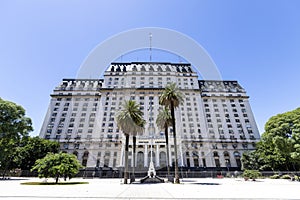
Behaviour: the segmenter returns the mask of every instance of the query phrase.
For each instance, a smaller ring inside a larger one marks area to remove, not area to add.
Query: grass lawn
[[[61,182],[57,183],[53,182],[23,182],[25,183],[21,183],[21,185],[70,185],[85,184],[90,184],[87,182]]]

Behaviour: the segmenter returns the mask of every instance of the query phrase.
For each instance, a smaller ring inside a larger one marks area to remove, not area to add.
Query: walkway
[[[292,182],[288,180],[273,180],[267,179],[259,180],[255,182],[251,181],[245,181],[241,179],[213,179],[209,178],[201,179],[185,179],[178,185],[169,183],[149,184],[139,184],[123,185],[121,179],[73,179],[70,181],[86,181],[90,184],[70,185],[21,185],[22,182],[28,182],[43,181],[37,178],[23,179],[17,178],[9,180],[0,180],[0,199],[59,199],[107,199],[131,199],[136,200],[141,199],[145,200],[150,199],[158,199],[166,200],[185,199],[189,200],[194,199],[260,199],[300,199],[300,182]]]

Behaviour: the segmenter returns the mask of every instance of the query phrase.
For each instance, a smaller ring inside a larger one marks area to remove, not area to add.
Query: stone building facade
[[[133,100],[138,103],[146,121],[145,130],[137,136],[136,171],[146,171],[149,165],[151,152],[153,156],[154,165],[157,170],[164,169],[167,163],[174,165],[174,149],[172,131],[171,126],[169,130],[170,158],[167,162],[164,132],[155,123],[158,112],[162,108],[159,104],[159,97],[167,83],[175,82],[184,95],[184,103],[175,111],[179,166],[189,169],[238,169],[242,166],[240,159],[244,151],[255,149],[255,144],[259,141],[260,137],[256,123],[249,102],[249,97],[237,81],[200,80],[197,74],[189,63],[165,63],[143,62],[133,62],[129,63],[112,63],[105,72],[103,79],[65,79],[56,87],[51,95],[51,101],[39,137],[58,141],[61,145],[61,150],[76,155],[83,165],[89,168],[99,168],[122,169],[124,162],[124,148],[125,140],[122,131],[118,129],[115,118],[124,100]],[[130,140],[129,165],[133,166],[132,152],[132,140]]]

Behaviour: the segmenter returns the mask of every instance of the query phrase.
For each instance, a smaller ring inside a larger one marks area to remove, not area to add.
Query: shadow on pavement
[[[28,178],[19,178],[9,177],[5,177],[7,178],[2,179],[4,178],[0,178],[0,181],[16,181],[29,180]]]
[[[220,185],[222,184],[216,183],[193,183],[191,184],[202,185]]]

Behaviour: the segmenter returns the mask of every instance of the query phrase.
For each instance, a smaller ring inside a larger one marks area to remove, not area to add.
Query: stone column
[[[125,151],[125,147],[126,146],[122,145],[120,157],[120,166],[124,167],[124,159],[125,153],[124,155]]]
[[[159,156],[159,146],[160,145],[156,144],[156,167],[160,167]]]
[[[144,147],[144,167],[148,167],[148,144],[145,144]]]

